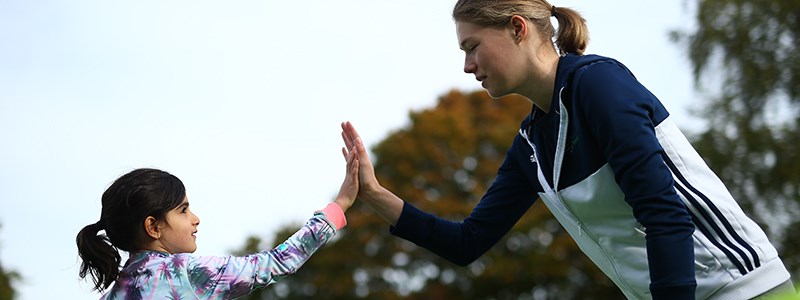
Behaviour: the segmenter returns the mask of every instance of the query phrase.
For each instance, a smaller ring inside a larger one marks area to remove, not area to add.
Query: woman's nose
[[[465,73],[474,73],[477,67],[476,64],[472,62],[469,58],[466,58],[465,61],[464,65],[464,69],[463,69]]]
[[[475,64],[468,62],[470,61],[465,61],[464,64],[464,73],[475,73]]]

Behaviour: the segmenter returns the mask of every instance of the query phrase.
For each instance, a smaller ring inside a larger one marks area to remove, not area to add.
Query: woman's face
[[[486,27],[469,22],[457,21],[456,26],[460,47],[465,53],[464,72],[474,74],[476,78],[494,99],[516,92],[524,80],[522,52],[516,38],[512,27]]]

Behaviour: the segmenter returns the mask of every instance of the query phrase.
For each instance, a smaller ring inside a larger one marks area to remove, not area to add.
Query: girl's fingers
[[[344,141],[346,146],[348,149],[352,147],[353,145],[353,141],[351,137],[349,136],[348,131],[348,130],[345,123],[342,123],[342,137]]]
[[[359,135],[352,124],[348,121],[341,123],[342,130],[343,130],[341,134],[346,146],[343,150],[343,154],[346,160],[349,160],[348,154],[353,153],[358,153],[359,155],[363,155],[363,157],[367,157],[366,149]]]
[[[356,151],[356,147],[354,147],[349,151],[348,151],[344,148],[342,148],[342,152],[345,157],[347,164],[351,167],[352,167],[356,164],[358,160],[357,161],[358,152]]]
[[[351,122],[347,121],[346,123],[345,121],[345,126],[348,130],[349,132],[352,136],[352,138],[356,138],[360,136],[358,134]]]

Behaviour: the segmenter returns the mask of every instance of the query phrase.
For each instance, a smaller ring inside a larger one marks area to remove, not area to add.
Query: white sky
[[[439,96],[454,88],[470,92],[481,88],[472,75],[464,74],[450,11],[454,0],[233,1],[0,0],[0,261],[4,268],[20,272],[24,279],[16,284],[21,299],[93,299],[89,281],[79,282],[75,236],[81,227],[99,220],[101,194],[114,179],[136,167],[155,167],[171,172],[184,181],[194,210],[200,217],[197,255],[223,255],[243,245],[246,236],[256,234],[268,240],[281,225],[302,222],[333,198],[344,176],[339,122],[353,120],[369,147],[406,124],[409,111],[432,107]],[[700,126],[686,111],[697,102],[683,48],[668,41],[668,30],[692,27],[692,18],[685,1],[570,1],[553,3],[578,9],[588,21],[591,37],[588,52],[614,57],[625,63],[650,90],[661,99],[685,129]]]

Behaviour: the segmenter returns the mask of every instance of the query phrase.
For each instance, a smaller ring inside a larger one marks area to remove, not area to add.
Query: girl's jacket
[[[762,229],[743,212],[721,181],[709,168],[680,131],[658,99],[639,83],[625,66],[613,59],[592,55],[565,55],[560,58],[550,112],[545,113],[537,108],[524,120],[492,185],[469,216],[461,222],[448,221],[423,212],[406,202],[392,233],[420,245],[457,264],[466,265],[478,258],[500,239],[539,197],[587,255],[630,299],[750,299],[786,281],[790,276]]]
[[[254,289],[262,288],[296,272],[311,256],[317,250],[328,242],[338,230],[346,225],[346,220],[340,207],[334,203],[330,203],[326,208],[315,213],[303,227],[276,248],[244,256],[194,256],[188,253],[178,254],[170,254],[153,251],[141,251],[132,253],[122,270],[119,277],[110,290],[101,299],[109,300],[115,299],[232,299],[248,294]]]

